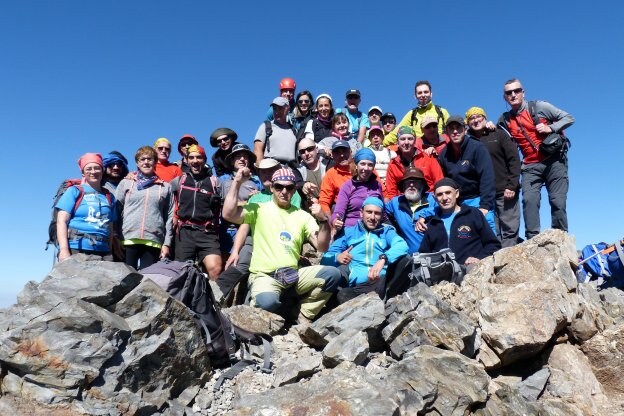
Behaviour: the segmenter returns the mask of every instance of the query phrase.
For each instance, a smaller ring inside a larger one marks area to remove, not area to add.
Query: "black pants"
[[[130,245],[125,247],[125,264],[133,267],[137,270],[142,269],[158,262],[161,250],[158,248],[148,246],[140,244]]]

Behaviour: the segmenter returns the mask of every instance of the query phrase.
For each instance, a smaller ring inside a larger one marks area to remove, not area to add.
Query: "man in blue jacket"
[[[320,264],[338,267],[344,280],[341,284],[344,288],[338,292],[338,301],[342,303],[361,294],[376,291],[383,299],[385,287],[385,279],[388,266],[408,254],[408,246],[404,239],[398,235],[393,226],[381,224],[384,204],[378,197],[369,197],[364,200],[361,210],[361,217],[356,226],[345,229],[345,234],[334,242],[323,256]]]
[[[501,243],[491,229],[480,210],[474,207],[457,204],[460,197],[460,188],[456,181],[449,178],[445,178],[435,183],[434,194],[439,206],[435,209],[436,215],[429,219],[427,228],[419,250],[422,253],[433,253],[449,247],[455,253],[455,258],[459,264],[469,266],[490,255],[501,248]]]
[[[460,203],[478,208],[485,217],[493,232],[496,233],[494,214],[496,192],[494,170],[491,157],[485,145],[466,133],[466,127],[463,117],[456,115],[449,117],[446,126],[446,132],[450,139],[448,144],[440,153],[438,160],[443,171],[445,177],[453,179],[460,187]]]

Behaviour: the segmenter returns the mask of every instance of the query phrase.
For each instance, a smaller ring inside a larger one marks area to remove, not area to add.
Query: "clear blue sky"
[[[2,210],[0,250],[2,255],[0,306],[11,304],[27,280],[41,281],[52,266],[52,253],[44,251],[52,197],[61,179],[80,176],[76,161],[83,152],[119,150],[132,160],[136,149],[163,135],[175,143],[185,133],[193,133],[211,153],[208,138],[214,128],[225,126],[235,129],[244,142],[250,143],[283,76],[295,77],[299,89],[330,93],[337,104],[342,104],[347,88],[360,88],[364,110],[375,104],[401,117],[414,105],[413,88],[416,79],[428,79],[433,85],[433,101],[457,115],[472,106],[482,106],[493,120],[507,108],[501,94],[504,81],[517,76],[524,83],[527,99],[545,99],[576,116],[576,124],[567,131],[574,144],[570,153],[570,190],[568,200],[570,232],[576,236],[578,247],[601,240],[612,242],[624,236],[620,214],[622,210],[622,137],[615,124],[622,119],[623,22],[624,8],[620,2],[496,2],[492,1],[398,2],[337,2],[75,1],[24,1],[2,2],[0,9],[0,129],[5,151],[1,167],[6,189]],[[550,226],[548,206],[542,208],[542,228]]]

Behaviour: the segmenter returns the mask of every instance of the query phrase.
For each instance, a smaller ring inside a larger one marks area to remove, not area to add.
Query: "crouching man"
[[[300,300],[299,323],[306,323],[313,320],[336,290],[340,279],[340,272],[335,267],[323,266],[297,267],[303,245],[306,240],[319,251],[327,251],[330,239],[330,229],[327,217],[316,200],[310,208],[310,214],[293,206],[291,200],[296,191],[294,172],[289,168],[280,168],[273,174],[271,188],[272,200],[261,204],[249,203],[242,207],[237,204],[240,185],[250,177],[249,168],[241,168],[237,172],[224,202],[222,214],[224,219],[237,224],[250,224],[253,236],[253,252],[249,268],[250,276],[251,305],[273,312],[291,312],[282,310],[281,294],[287,289],[293,288]]]
[[[342,278],[341,289],[338,293],[338,300],[341,304],[361,294],[375,291],[383,300],[384,296],[386,276],[389,266],[408,254],[408,245],[392,226],[382,224],[384,205],[380,198],[374,197],[369,197],[364,200],[360,213],[361,218],[355,226],[346,228],[344,235],[335,241],[323,256],[321,264],[337,266],[341,272]]]

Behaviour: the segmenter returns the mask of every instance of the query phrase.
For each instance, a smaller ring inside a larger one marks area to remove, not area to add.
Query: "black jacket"
[[[501,195],[507,189],[517,192],[519,187],[520,167],[520,160],[517,147],[516,145],[505,131],[498,127],[495,131],[491,131],[485,128],[485,134],[477,139],[486,146],[490,154],[492,160],[494,171],[497,197]]]
[[[427,253],[436,252],[449,247],[453,252],[458,263],[464,264],[468,257],[483,259],[501,248],[501,243],[493,233],[484,216],[478,208],[462,205],[452,222],[450,230],[450,239],[447,233],[443,221],[438,215],[431,217],[428,222],[428,227],[418,252]]]

